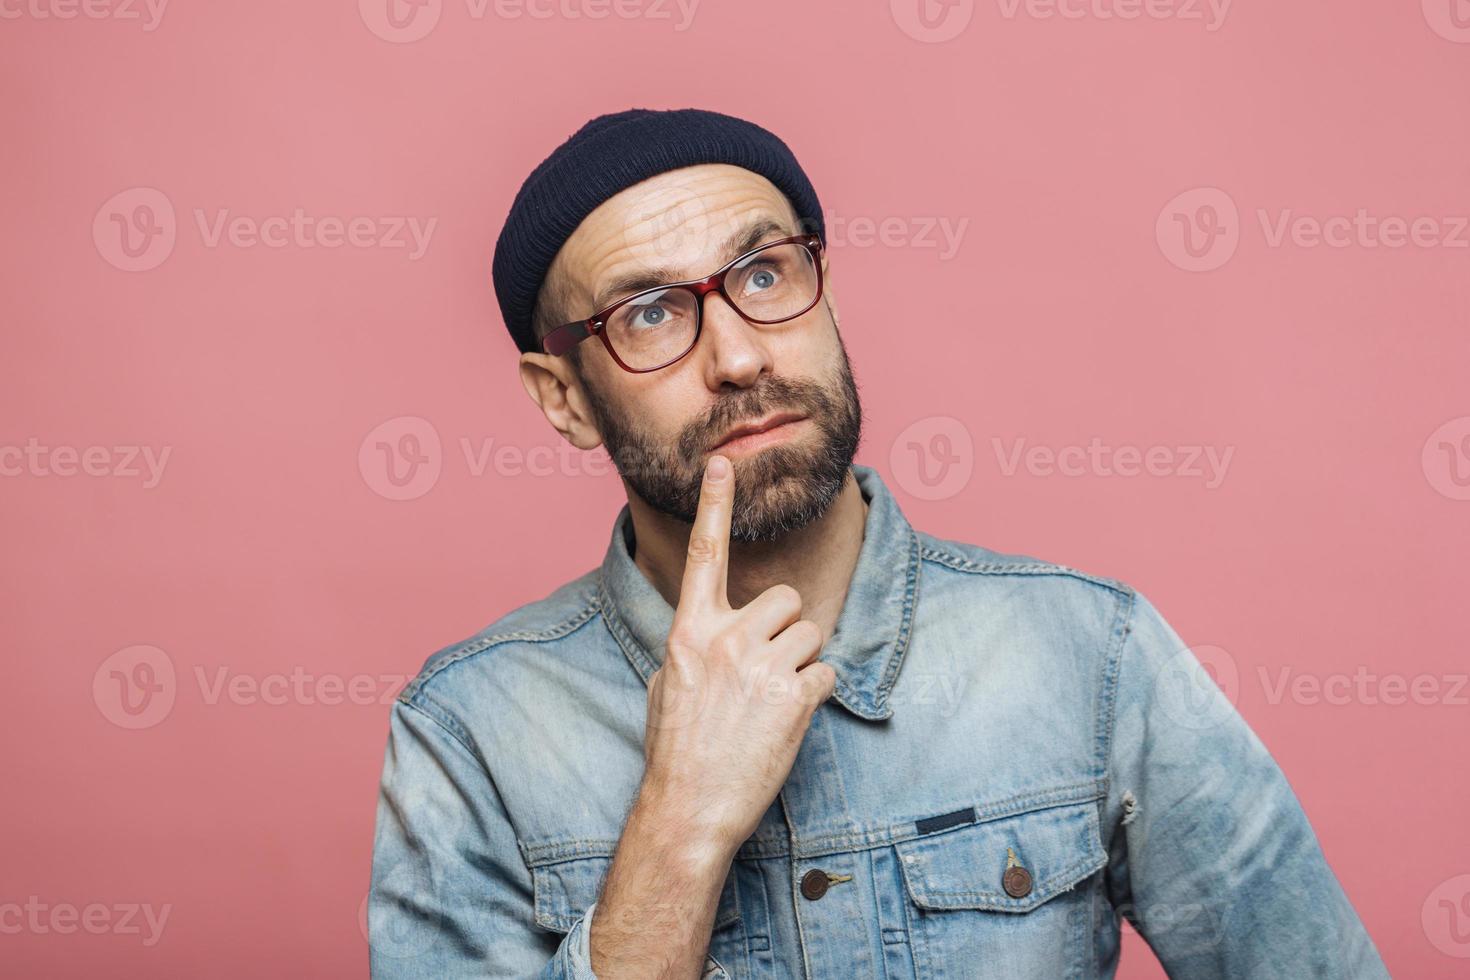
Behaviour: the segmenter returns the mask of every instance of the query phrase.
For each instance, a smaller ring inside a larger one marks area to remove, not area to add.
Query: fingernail
[[[720,480],[728,476],[730,464],[724,456],[716,455],[711,457],[708,464],[707,471],[709,478],[716,480]]]

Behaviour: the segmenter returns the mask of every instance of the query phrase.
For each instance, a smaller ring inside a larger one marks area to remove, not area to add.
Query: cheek
[[[801,327],[779,338],[773,347],[776,373],[816,380],[825,380],[840,363],[842,358],[841,347],[835,327],[824,306],[819,305],[802,323]]]
[[[629,434],[661,446],[672,446],[688,427],[704,420],[710,411],[708,392],[696,377],[682,378],[671,368],[648,375],[635,375],[623,371],[610,363],[605,366],[620,376],[611,378],[600,377],[586,379],[585,383],[591,397],[598,399],[598,406]]]

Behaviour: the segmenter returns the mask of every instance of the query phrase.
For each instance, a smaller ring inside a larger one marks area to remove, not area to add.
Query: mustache
[[[774,376],[756,387],[739,391],[718,401],[704,419],[687,425],[676,442],[683,459],[691,461],[698,458],[713,439],[738,423],[757,420],[777,411],[791,411],[815,418],[826,410],[828,399],[822,387],[814,382]]]

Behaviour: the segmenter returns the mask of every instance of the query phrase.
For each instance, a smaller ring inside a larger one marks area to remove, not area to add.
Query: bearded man
[[[561,438],[584,451],[606,446],[627,492],[601,565],[431,658],[393,706],[377,821],[369,915],[373,977],[715,978],[800,980],[1112,977],[1119,961],[1121,920],[1129,919],[1174,978],[1387,977],[1279,766],[1152,605],[1126,584],[914,530],[875,469],[854,464],[863,415],[842,335],[819,198],[788,146],[759,125],[705,110],[629,110],[589,121],[532,172],[516,197],[494,253],[494,281],[525,389]],[[515,516],[540,525],[547,548],[558,546],[556,514]]]

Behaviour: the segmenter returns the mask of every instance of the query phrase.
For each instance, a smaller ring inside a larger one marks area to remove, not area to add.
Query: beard
[[[816,448],[783,441],[741,458],[730,458],[736,479],[731,519],[732,541],[775,541],[821,517],[842,489],[861,439],[862,411],[848,358],[839,336],[839,360],[825,382],[766,375],[756,385],[722,397],[704,417],[686,424],[672,442],[652,435],[585,383],[590,407],[608,453],[622,478],[654,510],[692,525],[698,508],[706,448],[732,426],[786,410],[804,415],[814,425]]]

